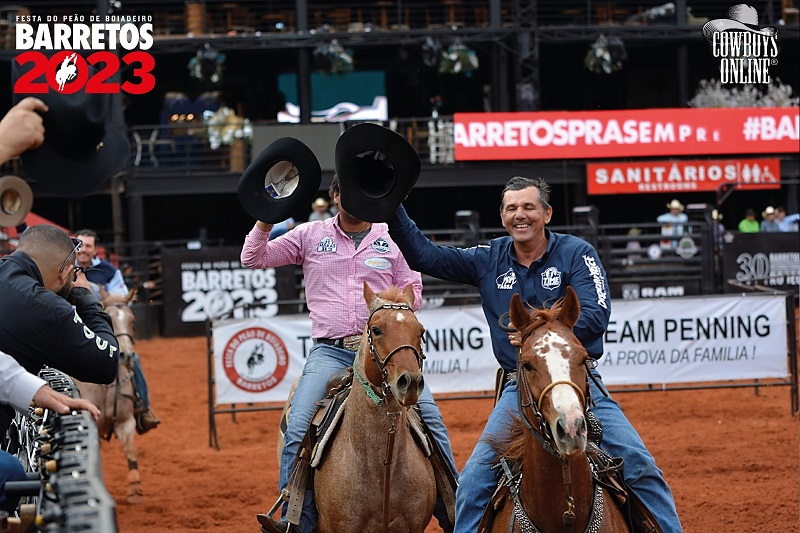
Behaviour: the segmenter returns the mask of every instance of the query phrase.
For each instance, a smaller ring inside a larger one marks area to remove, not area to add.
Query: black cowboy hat
[[[34,96],[44,101],[49,109],[43,116],[45,131],[45,141],[39,148],[24,152],[21,157],[25,174],[52,192],[65,197],[82,197],[93,191],[126,165],[130,155],[130,145],[123,130],[112,122],[112,97],[119,95],[86,93],[85,88],[71,94],[62,93],[48,86],[48,92],[43,94],[13,94],[15,104],[27,96]],[[12,60],[12,83],[32,68],[19,65]],[[31,81],[47,83],[43,75]],[[90,67],[90,74],[94,69]]]
[[[321,181],[321,170],[319,162],[313,152],[299,140],[289,137],[283,137],[274,141],[257,156],[240,177],[237,190],[240,203],[247,213],[255,219],[272,224],[288,219],[300,209],[304,209],[313,199],[319,189]]]
[[[368,222],[385,222],[391,217],[417,181],[421,168],[419,156],[403,137],[391,130],[381,126],[369,123],[363,123],[351,127],[342,134],[337,143],[335,153],[335,166],[339,181],[342,208],[355,217]]]

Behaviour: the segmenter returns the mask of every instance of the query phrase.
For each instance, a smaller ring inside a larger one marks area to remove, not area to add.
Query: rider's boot
[[[277,521],[265,514],[258,514],[257,519],[261,527],[261,533],[288,533],[291,531],[290,524],[282,520]]]

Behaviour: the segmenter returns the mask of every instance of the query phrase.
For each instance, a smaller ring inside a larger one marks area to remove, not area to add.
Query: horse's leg
[[[138,467],[136,448],[134,440],[135,430],[136,425],[135,418],[132,416],[118,422],[115,428],[115,433],[118,439],[121,443],[128,461],[128,492],[127,499],[128,503],[135,504],[143,502],[143,491],[141,487],[140,477]]]

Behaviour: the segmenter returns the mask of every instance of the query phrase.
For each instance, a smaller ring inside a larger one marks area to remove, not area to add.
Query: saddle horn
[[[13,175],[7,175],[0,178],[0,227],[15,227],[21,224],[25,219],[32,207],[33,201],[33,193],[31,188],[25,180]]]

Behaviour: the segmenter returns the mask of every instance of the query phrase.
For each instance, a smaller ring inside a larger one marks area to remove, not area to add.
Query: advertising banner
[[[455,160],[459,161],[476,160],[513,160],[568,159],[719,154],[797,153],[800,125],[800,107],[788,108],[725,108],[663,109],[560,112],[455,113],[454,119]]]
[[[243,316],[270,317],[278,314],[277,300],[295,298],[291,291],[291,281],[280,275],[281,269],[249,269],[240,264],[241,247],[204,247],[196,250],[182,249],[164,249],[162,255],[164,298],[164,336],[203,335],[207,318],[218,318],[229,314],[234,318]]]
[[[730,232],[731,242],[726,242],[723,251],[723,284],[725,292],[741,292],[741,288],[737,284],[752,286],[757,285],[777,290],[786,290],[797,293],[800,283],[800,234],[796,232],[778,233],[749,233]]]
[[[776,189],[780,187],[780,159],[730,159],[724,160],[662,161],[587,163],[587,192],[593,195],[680,192],[717,191],[721,184],[743,184],[752,189]]]
[[[606,385],[656,384],[788,377],[785,299],[779,295],[740,296],[736,295],[658,300],[614,301],[610,324],[605,339],[605,353],[598,365]],[[310,321],[306,315],[287,315],[262,318],[219,321],[213,325],[214,368],[217,404],[285,401],[292,384],[299,375],[312,344]],[[422,310],[416,314],[426,329],[424,376],[433,394],[493,390],[497,364],[492,351],[487,323],[479,306]]]

